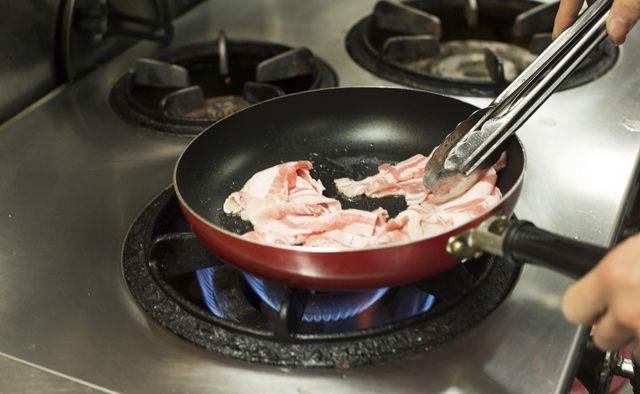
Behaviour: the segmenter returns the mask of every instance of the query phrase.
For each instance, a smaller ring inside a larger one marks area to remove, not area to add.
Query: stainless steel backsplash
[[[0,124],[36,101],[64,82],[68,76],[63,67],[61,37],[64,5],[73,0],[1,0],[0,8]],[[85,52],[83,47],[78,51],[89,57],[77,75],[82,75],[92,68],[116,55],[139,40],[120,36],[110,36],[99,42],[93,50]],[[145,16],[152,15],[154,1],[150,0],[136,0],[132,1],[110,0],[124,12]],[[166,0],[170,16],[174,18],[202,0]]]
[[[4,121],[41,97],[61,83],[56,58],[58,17],[63,0],[2,0],[0,6],[0,122]]]

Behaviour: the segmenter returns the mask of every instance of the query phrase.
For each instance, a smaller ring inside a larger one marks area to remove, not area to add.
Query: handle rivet
[[[465,246],[463,242],[459,240],[455,240],[451,245],[451,250],[453,253],[454,254],[459,254],[464,250]]]

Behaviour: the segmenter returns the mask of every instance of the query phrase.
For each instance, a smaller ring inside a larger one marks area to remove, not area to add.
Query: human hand
[[[611,10],[607,19],[606,26],[608,34],[614,44],[619,45],[625,42],[627,34],[632,28],[638,19],[640,19],[640,0],[614,0]],[[573,24],[585,0],[561,0],[558,12],[555,19],[552,38],[556,38],[559,34]],[[589,4],[593,1],[588,0]]]
[[[601,350],[612,351],[617,350],[635,338],[637,342],[634,353],[637,358],[640,353],[640,235],[636,235],[623,242],[606,255],[596,267],[566,291],[562,303],[562,311],[567,319],[578,324],[593,324],[599,316],[603,316],[597,323],[597,329],[594,338],[594,342]]]

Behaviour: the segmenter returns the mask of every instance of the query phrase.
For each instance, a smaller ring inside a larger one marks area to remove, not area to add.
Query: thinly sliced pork
[[[342,208],[338,200],[326,197],[322,193],[325,189],[321,182],[312,178],[308,171],[313,167],[309,161],[286,162],[261,171],[252,176],[240,191],[232,193],[225,202],[224,211],[228,214],[236,215],[252,223],[254,230],[243,235],[253,240],[274,244],[353,248],[407,241],[433,236],[463,224],[489,210],[500,201],[501,193],[496,186],[497,174],[494,168],[488,170],[472,188],[457,198],[440,204],[429,201],[429,192],[422,184],[424,166],[428,158],[422,155],[416,155],[395,165],[384,164],[379,167],[379,173],[359,181],[344,178],[335,180],[338,190],[348,198],[363,195],[375,198],[391,195],[403,195],[409,207],[390,220],[386,211],[381,208],[371,211]]]

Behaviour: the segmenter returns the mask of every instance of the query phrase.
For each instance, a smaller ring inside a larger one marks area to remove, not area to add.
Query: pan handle
[[[594,267],[604,256],[609,250],[605,248],[558,235],[538,228],[528,221],[510,220],[505,216],[495,216],[486,220],[479,226],[465,233],[453,237],[448,241],[447,252],[463,258],[477,257],[484,252],[490,253],[504,258],[513,263],[520,264],[529,263],[549,268],[558,271],[575,278],[582,277]]]
[[[604,256],[609,251],[602,247],[561,236],[552,233],[538,228],[530,222],[524,221],[514,221],[508,226],[505,236],[503,247],[504,256],[510,261],[518,263],[527,262],[560,271],[570,276],[578,278],[583,276],[593,268]]]

